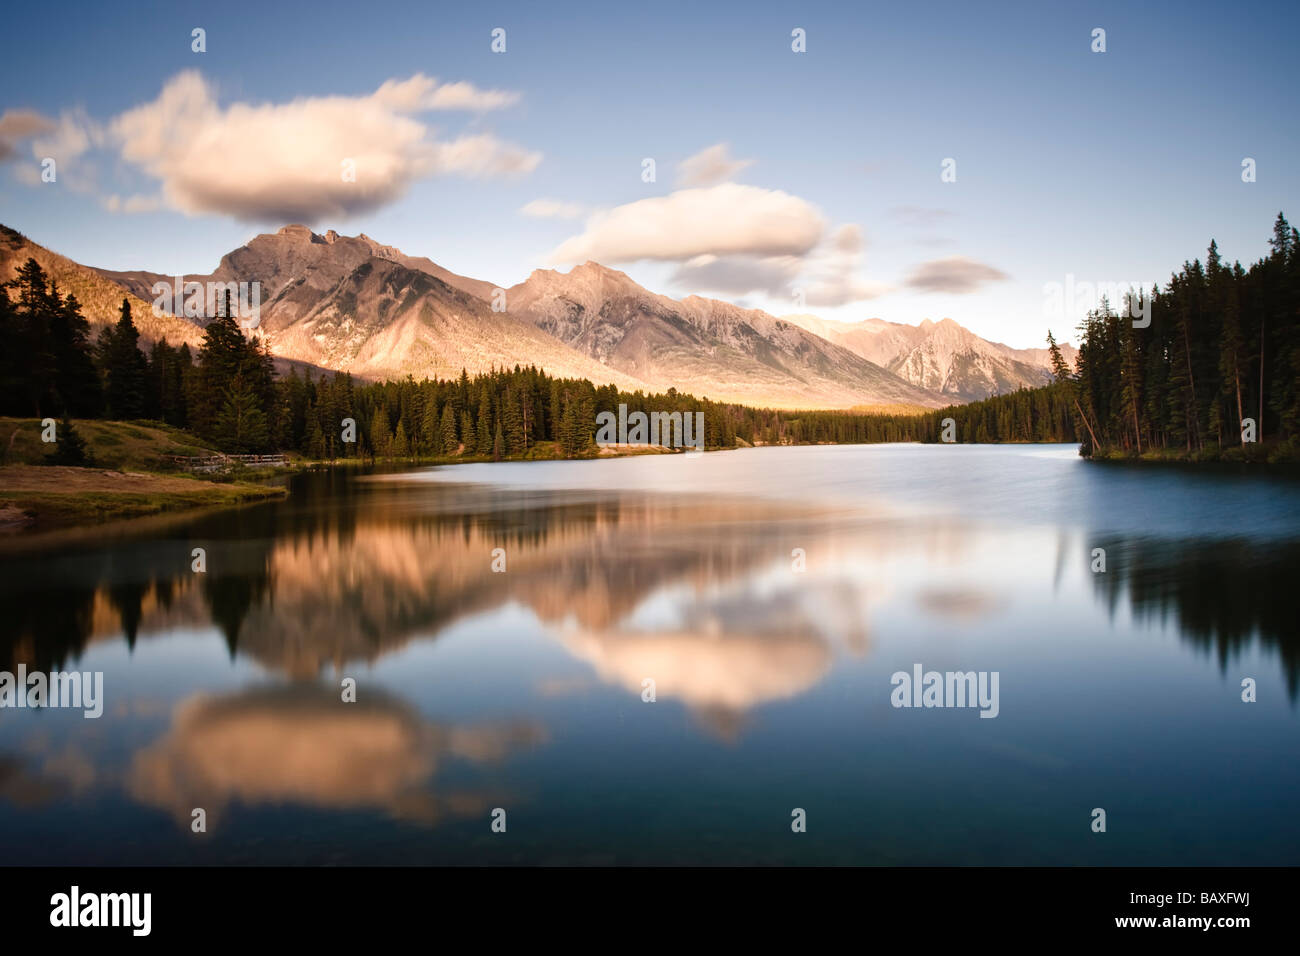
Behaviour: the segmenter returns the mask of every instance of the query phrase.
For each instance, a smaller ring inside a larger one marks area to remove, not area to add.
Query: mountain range
[[[782,317],[694,295],[678,300],[648,291],[623,273],[591,261],[563,273],[540,269],[510,288],[456,274],[423,257],[414,257],[362,235],[350,237],[291,224],[226,254],[211,274],[185,276],[186,282],[259,282],[260,320],[256,331],[281,364],[348,371],[360,379],[448,377],[517,365],[534,365],[552,374],[653,393],[671,388],[712,399],[783,408],[838,408],[868,406],[941,406],[1045,382],[1050,378],[1046,349],[1016,349],[982,339],[950,319],[911,326],[874,319],[845,324],[802,314]],[[116,322],[122,296],[127,295],[143,340],[198,345],[206,319],[155,312],[153,284],[171,283],[174,277],[148,271],[116,271],[87,267],[43,248],[8,228],[0,236],[0,281],[9,279],[28,256],[34,257],[65,292],[75,293],[93,327]]]
[[[1019,349],[983,339],[948,317],[936,322],[925,319],[917,326],[888,322],[877,317],[854,323],[835,322],[808,315],[787,315],[784,319],[845,348],[883,367],[912,384],[960,401],[973,401],[1025,387],[1039,386],[1051,380],[1049,349]],[[1064,342],[1060,347],[1067,364],[1073,366],[1076,350]]]

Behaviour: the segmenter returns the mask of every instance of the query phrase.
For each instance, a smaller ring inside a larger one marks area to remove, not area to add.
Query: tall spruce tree
[[[109,417],[119,420],[137,419],[145,416],[149,408],[147,383],[149,379],[148,362],[139,348],[139,335],[132,318],[129,300],[123,297],[118,323],[104,332],[100,350],[101,363],[104,373],[106,406]]]

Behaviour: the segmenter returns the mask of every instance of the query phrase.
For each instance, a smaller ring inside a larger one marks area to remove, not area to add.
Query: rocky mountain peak
[[[290,224],[280,228],[275,235],[299,241],[314,242],[322,241],[322,238],[314,233],[308,226],[300,224]]]

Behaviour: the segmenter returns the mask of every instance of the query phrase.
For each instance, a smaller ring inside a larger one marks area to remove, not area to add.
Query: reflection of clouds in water
[[[722,713],[737,714],[765,702],[792,697],[809,689],[828,672],[832,657],[831,646],[805,611],[803,594],[794,588],[761,596],[746,588],[722,594],[690,595],[690,603],[680,610],[678,627],[650,629],[623,626],[597,631],[574,626],[560,629],[557,635],[567,650],[591,665],[602,680],[640,695],[644,678],[656,681],[656,695],[676,699],[693,709],[727,722]]]
[[[859,656],[869,648],[868,608],[889,594],[889,588],[867,583],[880,558],[875,549],[888,529],[866,525],[847,531],[814,524],[796,527],[797,536],[820,561],[806,573],[793,573],[783,551],[770,546],[752,553],[749,565],[733,566],[733,574],[696,576],[646,594],[638,606],[606,628],[593,628],[571,618],[553,631],[568,651],[591,666],[600,680],[640,696],[645,678],[655,679],[657,697],[681,701],[709,728],[724,738],[735,739],[745,726],[745,713],[766,703],[798,696],[814,687],[831,669],[836,644]],[[721,528],[718,534],[704,537],[697,550],[704,553],[733,546]]]
[[[691,707],[744,710],[763,702],[795,696],[815,684],[829,669],[830,648],[815,635],[747,635],[692,632],[668,633],[609,632],[563,632],[561,639],[567,649],[592,665],[602,679],[622,686],[639,695],[645,678],[655,679],[657,695],[678,698]]]
[[[439,797],[428,786],[444,760],[457,758],[479,763],[495,761],[544,739],[540,727],[525,723],[468,728],[448,727],[431,723],[403,703],[373,693],[355,703],[341,703],[338,690],[312,685],[292,685],[216,697],[197,695],[179,705],[169,734],[135,755],[126,786],[137,800],[167,809],[188,825],[192,808],[203,807],[211,819],[231,802],[304,805],[327,810],[380,809],[395,817],[431,824],[444,814],[485,812],[493,795],[464,791]]]

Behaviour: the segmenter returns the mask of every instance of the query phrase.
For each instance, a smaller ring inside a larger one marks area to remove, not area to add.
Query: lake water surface
[[[64,709],[0,709],[0,844],[5,864],[229,863],[1026,864],[1211,865],[1294,864],[1300,851],[1300,624],[1300,484],[1230,471],[1087,464],[1068,446],[875,446],[781,448],[595,461],[483,464],[378,474],[336,470],[295,477],[290,499],[231,511],[152,520],[57,540],[0,544],[0,669],[102,671],[105,710],[98,720]],[[997,673],[997,717],[981,718],[978,707],[892,707],[891,674],[923,670]],[[206,811],[207,833],[191,832],[193,809]],[[1106,810],[1106,833],[1092,832],[1093,808]],[[192,571],[192,549],[205,549],[206,572]],[[342,701],[343,679],[356,680],[356,702]],[[1242,702],[1244,678],[1254,679],[1256,703]],[[791,832],[796,807],[806,814],[806,833]],[[492,832],[495,809],[505,810],[506,832]]]

